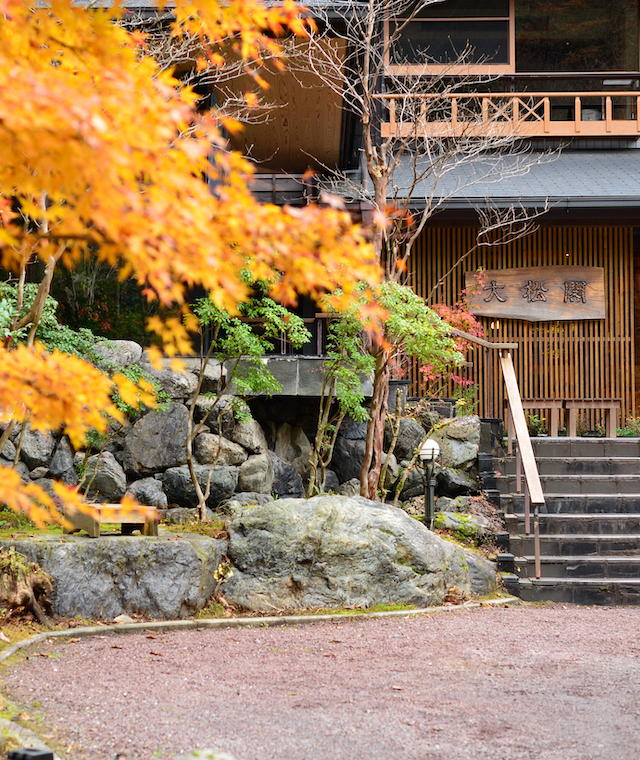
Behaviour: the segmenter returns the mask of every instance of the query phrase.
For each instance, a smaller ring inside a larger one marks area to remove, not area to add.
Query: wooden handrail
[[[448,332],[452,335],[463,338],[465,340],[476,344],[486,348],[504,350],[514,350],[518,348],[520,344],[514,343],[508,343],[490,342],[461,330],[449,326]]]
[[[539,510],[545,503],[545,499],[529,433],[513,364],[511,354],[501,352],[500,359],[511,417],[513,421],[517,444],[517,470],[516,475],[519,479],[519,459],[525,476],[525,532],[530,533],[530,516],[529,499],[533,507],[534,552],[536,578],[540,579],[541,573],[539,523]]]

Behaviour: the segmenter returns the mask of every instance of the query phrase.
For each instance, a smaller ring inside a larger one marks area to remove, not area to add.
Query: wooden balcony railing
[[[482,135],[501,137],[509,135],[532,138],[559,138],[608,139],[637,138],[640,134],[640,92],[570,92],[538,93],[437,93],[402,95],[387,94],[376,96],[385,104],[381,130],[383,137],[456,137]]]

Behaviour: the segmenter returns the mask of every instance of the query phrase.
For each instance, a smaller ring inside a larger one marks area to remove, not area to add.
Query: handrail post
[[[550,98],[546,96],[543,100],[544,125],[544,133],[549,133],[550,129],[550,122],[551,118],[550,109]]]
[[[536,579],[540,579],[541,575],[541,556],[540,543],[539,520],[539,508],[537,504],[534,507],[533,517],[534,521],[534,553],[535,571]]]
[[[518,457],[521,460],[525,478],[524,501],[525,532],[529,535],[531,531],[531,505],[533,505],[535,571],[537,580],[541,577],[540,539],[539,534],[539,509],[545,502],[530,435],[528,431],[515,371],[510,353],[501,351],[500,358],[507,396],[515,431],[517,448],[516,471],[517,485],[519,478],[519,470]]]

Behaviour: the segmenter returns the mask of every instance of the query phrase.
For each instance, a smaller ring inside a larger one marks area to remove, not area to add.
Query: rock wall
[[[106,366],[124,368],[135,363],[154,380],[171,401],[162,411],[147,411],[111,438],[101,456],[73,452],[68,438],[27,430],[22,437],[19,467],[21,474],[50,491],[52,477],[73,485],[78,483],[78,473],[83,471],[90,497],[103,502],[117,502],[127,492],[144,503],[169,511],[171,519],[188,517],[198,502],[186,464],[187,412],[197,385],[195,370],[178,373],[167,367],[160,372],[152,367],[141,347],[130,341],[113,341],[98,347]],[[319,400],[307,397],[257,399],[251,402],[252,419],[242,422],[233,412],[233,398],[222,396],[193,445],[199,482],[205,484],[213,464],[208,508],[218,510],[230,499],[242,493],[269,495],[279,499],[303,497],[309,473],[308,458],[315,432]],[[480,439],[480,418],[472,416],[452,419],[432,436],[441,442],[443,459],[438,471],[438,494],[451,497],[478,492],[474,478]],[[325,489],[344,494],[354,493],[365,446],[366,425],[348,419],[343,422],[330,469],[325,480]],[[414,419],[404,418],[388,468],[386,486],[392,496],[397,482],[426,435],[426,429]],[[401,497],[402,502],[424,493],[424,473],[419,465],[408,476]],[[11,465],[22,432],[18,425],[0,455],[0,464]],[[216,364],[208,366],[203,391],[213,391],[222,371]],[[201,421],[214,402],[204,394],[196,400],[196,421]],[[391,430],[389,426],[384,439],[387,450],[391,443]]]
[[[16,541],[1,541],[0,546],[12,546],[30,560],[39,563],[54,579],[53,609],[57,614],[66,617],[80,616],[87,619],[109,620],[123,613],[142,613],[163,619],[177,619],[192,616],[206,605],[215,590],[217,581],[214,574],[222,561],[227,542],[199,536],[176,539],[157,539],[133,536],[127,537],[112,536],[96,539],[81,537],[45,537]]]

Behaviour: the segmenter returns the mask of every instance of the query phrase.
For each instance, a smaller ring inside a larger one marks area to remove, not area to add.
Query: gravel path
[[[117,751],[131,760],[174,757],[193,748],[215,747],[231,753],[238,760],[512,760],[637,760],[640,742],[640,608],[547,607],[480,609],[407,618],[309,624],[292,627],[209,630],[97,637],[44,645],[4,672],[5,692],[33,715],[42,714],[42,735],[56,738],[74,760],[111,760]]]

